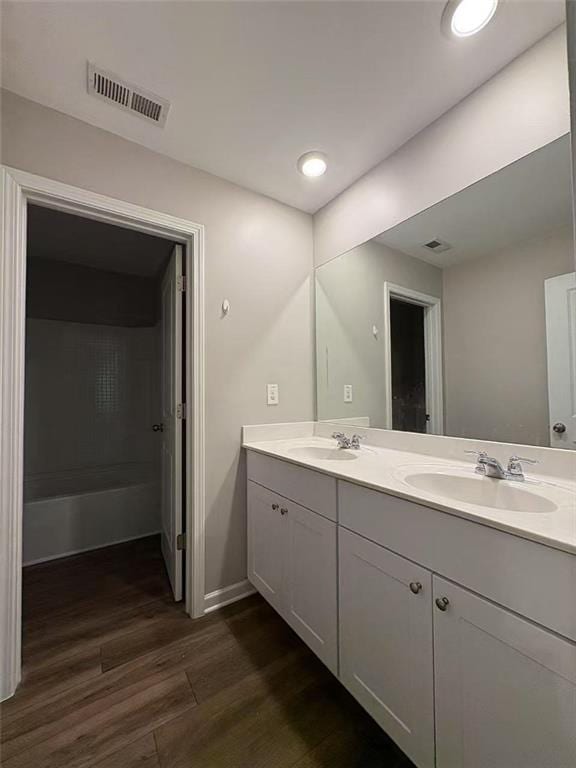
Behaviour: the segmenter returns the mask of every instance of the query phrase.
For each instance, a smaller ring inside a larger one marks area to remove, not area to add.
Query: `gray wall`
[[[26,312],[28,317],[46,319],[127,327],[149,327],[157,324],[159,312],[159,280],[149,277],[106,271],[58,260],[29,258],[27,265],[27,283]]]
[[[446,435],[549,446],[545,310],[544,305],[544,279],[574,270],[572,230],[567,229],[539,239],[516,245],[504,251],[449,267],[443,271],[444,373]]]
[[[563,25],[539,42],[343,192],[315,215],[315,261],[319,265],[388,229],[567,133],[569,129],[569,107],[566,53],[566,29]]]
[[[434,296],[442,297],[442,274],[440,269],[374,241],[370,241],[329,262],[316,270],[316,300],[318,419],[330,419],[368,416],[372,427],[383,427],[385,423],[384,360],[383,338],[384,282],[389,282]],[[353,384],[353,403],[343,403],[343,384]],[[371,329],[374,325],[380,330],[376,339]]]
[[[245,476],[241,460],[240,431],[241,424],[309,419],[313,417],[313,359],[311,271],[313,259],[312,217],[134,144],[102,130],[6,92],[2,104],[2,163],[206,225],[206,316],[207,330],[206,427],[207,433],[206,592],[243,580],[246,575],[246,551]],[[268,381],[280,384],[280,406],[266,407],[265,386]],[[232,302],[229,316],[222,319],[220,308],[224,297]]]

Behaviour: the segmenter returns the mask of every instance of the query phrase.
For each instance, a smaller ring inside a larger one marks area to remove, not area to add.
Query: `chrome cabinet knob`
[[[558,434],[562,434],[566,432],[566,426],[564,423],[558,422],[554,424],[552,428],[554,432]]]
[[[155,432],[163,432],[164,430],[164,424],[160,424],[162,423],[158,424],[154,424],[151,429]]]
[[[281,511],[281,515],[286,515],[288,513],[288,509],[286,508],[281,508],[280,513]]]
[[[444,597],[439,597],[441,598],[436,598],[435,602],[438,609],[441,611],[445,612],[449,606],[449,602],[448,598]]]
[[[277,511],[279,508],[279,504],[275,503],[274,502],[271,506],[273,511]]]
[[[422,584],[419,582],[410,582],[409,587],[412,593],[416,595],[420,593],[422,590]]]

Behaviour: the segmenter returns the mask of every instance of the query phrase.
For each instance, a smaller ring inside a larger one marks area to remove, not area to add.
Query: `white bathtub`
[[[30,477],[25,480],[24,492],[23,543],[23,563],[27,565],[109,545],[156,533],[160,530],[160,498],[158,474],[154,464],[141,463],[100,467],[48,475]]]

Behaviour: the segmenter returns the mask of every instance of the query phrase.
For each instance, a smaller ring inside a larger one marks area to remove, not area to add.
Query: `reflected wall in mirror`
[[[317,387],[318,420],[347,419],[359,425],[497,441],[576,449],[576,287],[572,217],[570,139],[567,135],[316,269]]]

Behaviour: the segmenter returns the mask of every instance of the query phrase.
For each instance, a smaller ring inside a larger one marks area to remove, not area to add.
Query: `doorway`
[[[429,416],[426,411],[425,347],[424,338],[424,310],[422,306],[406,302],[393,298],[390,302],[390,333],[392,389],[392,428],[396,430],[425,433]]]
[[[182,371],[186,353],[182,341],[184,295],[181,289],[182,247],[165,239],[32,204],[27,210],[27,259],[24,454],[23,563],[25,567],[158,534],[175,601],[183,599],[182,551],[177,542],[183,531],[182,470],[186,463],[183,454]]]
[[[386,282],[384,288],[384,383],[386,428],[419,433],[443,434],[443,399],[441,329],[441,299]]]
[[[179,288],[188,288],[189,300],[180,303],[173,301],[174,317],[178,311],[183,344],[190,351],[179,374],[174,368],[171,381],[175,391],[164,414],[183,422],[180,433],[183,449],[190,449],[181,491],[181,514],[164,533],[177,537],[178,520],[187,523],[177,551],[183,553],[185,591],[174,567],[170,573],[174,596],[184,593],[187,613],[195,617],[204,613],[204,424],[203,229],[200,225],[15,170],[2,167],[0,171],[4,236],[0,244],[0,260],[3,277],[3,290],[0,300],[0,365],[6,373],[0,380],[0,419],[5,427],[0,438],[0,458],[1,488],[0,523],[6,534],[0,544],[0,633],[2,638],[0,657],[0,700],[13,695],[21,675],[21,655],[22,541],[24,510],[24,403],[26,282],[27,218],[29,206],[37,206],[164,239],[175,244],[169,264],[176,264],[179,255],[187,281],[181,280],[174,267],[171,274]],[[154,436],[165,441],[174,437],[174,430],[162,418],[156,423],[159,428]],[[174,485],[165,497],[177,505],[178,488]],[[172,450],[171,460],[177,465],[177,451]],[[183,396],[177,397],[177,385]]]

